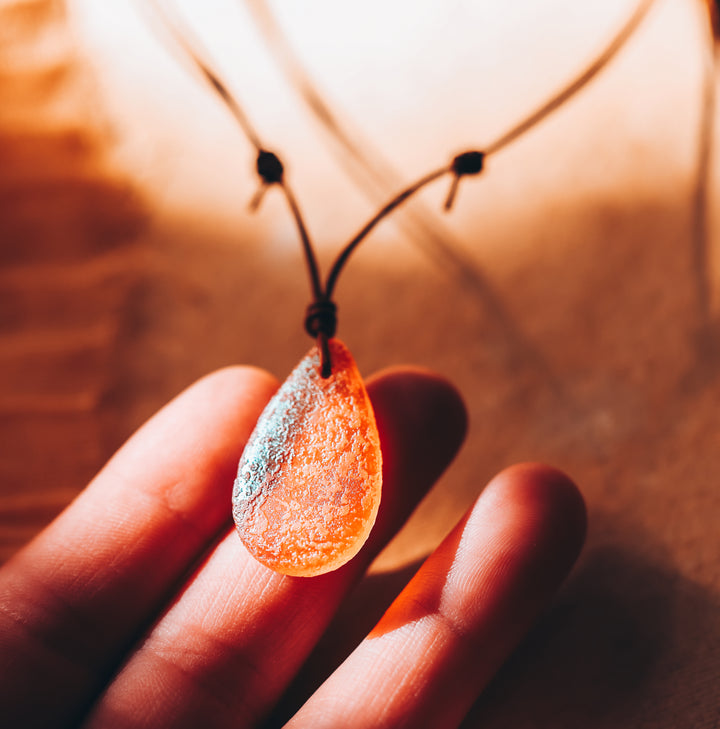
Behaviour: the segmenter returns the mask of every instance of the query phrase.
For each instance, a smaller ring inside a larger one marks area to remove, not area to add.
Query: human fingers
[[[227,522],[233,472],[240,454],[258,416],[277,384],[268,374],[252,368],[230,368],[202,379],[163,409],[130,439],[82,494],[46,529],[0,571],[0,716],[11,727],[60,727],[74,724],[116,668],[125,652],[164,604],[169,593]]]
[[[180,598],[156,626],[101,699],[88,721],[88,727],[242,727],[256,725],[272,706],[293,677],[327,625],[342,598],[381,547],[387,542],[457,451],[466,429],[465,411],[457,392],[441,378],[415,371],[393,371],[372,380],[368,387],[378,423],[384,457],[384,481],[381,511],[367,544],[353,560],[337,571],[314,578],[289,577],[272,572],[251,557],[235,534],[230,533],[203,565]]]
[[[398,729],[404,727],[439,729],[457,727],[479,693],[505,660],[565,576],[579,553],[585,535],[585,508],[578,490],[565,476],[547,467],[524,465],[507,470],[494,479],[465,518],[430,557],[366,639],[304,705],[287,725],[288,729],[338,727],[346,729]]]

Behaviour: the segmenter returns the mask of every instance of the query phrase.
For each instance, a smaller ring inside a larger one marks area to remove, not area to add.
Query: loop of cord
[[[325,380],[332,375],[332,366],[329,346],[328,342],[335,334],[337,326],[337,308],[334,302],[328,299],[320,299],[310,304],[306,310],[305,326],[306,332],[312,337],[317,340],[321,356],[321,364],[320,373]]]

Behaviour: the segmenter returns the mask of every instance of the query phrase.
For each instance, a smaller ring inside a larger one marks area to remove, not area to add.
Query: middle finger
[[[269,570],[252,559],[234,533],[226,536],[101,698],[88,722],[90,727],[227,726],[253,726],[263,717],[290,681],[329,622],[340,601],[371,560],[394,533],[453,456],[464,434],[465,416],[457,395],[445,382],[431,376],[408,372],[388,374],[372,382],[368,388],[376,414],[383,448],[385,492],[375,530],[357,558],[335,572],[313,578],[288,577]]]

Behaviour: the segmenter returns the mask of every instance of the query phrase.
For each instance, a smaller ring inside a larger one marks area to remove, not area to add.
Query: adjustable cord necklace
[[[655,0],[640,0],[626,23],[592,62],[555,95],[483,150],[469,150],[454,157],[449,163],[425,175],[390,199],[339,252],[324,282],[297,200],[285,177],[282,161],[264,146],[242,108],[194,43],[189,43],[189,31],[165,13],[161,0],[151,0],[150,5],[176,42],[235,117],[244,134],[257,151],[256,169],[261,185],[250,206],[256,210],[269,187],[277,187],[283,193],[298,230],[310,282],[312,298],[305,315],[305,330],[317,342],[292,372],[262,413],[241,457],[233,490],[232,509],[237,531],[246,548],[260,562],[278,572],[298,576],[314,576],[337,569],[358,553],[373,527],[380,502],[382,482],[382,455],[373,411],[363,382],[348,348],[336,337],[337,311],[333,296],[338,279],[353,252],[379,223],[421,189],[443,177],[451,176],[445,209],[452,208],[461,178],[480,174],[488,157],[511,143],[552,113],[597,75],[625,44],[652,6]]]

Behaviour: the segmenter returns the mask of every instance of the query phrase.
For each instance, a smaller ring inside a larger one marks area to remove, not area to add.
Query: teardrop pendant
[[[379,438],[372,407],[361,377],[348,349],[338,339],[330,339],[329,344],[333,372],[327,379],[320,376],[320,352],[315,346],[298,365],[268,404],[246,446],[239,465],[233,492],[233,515],[241,540],[256,559],[277,572],[298,576],[314,576],[336,569],[353,557],[365,542],[375,521],[381,496],[382,462]]]

